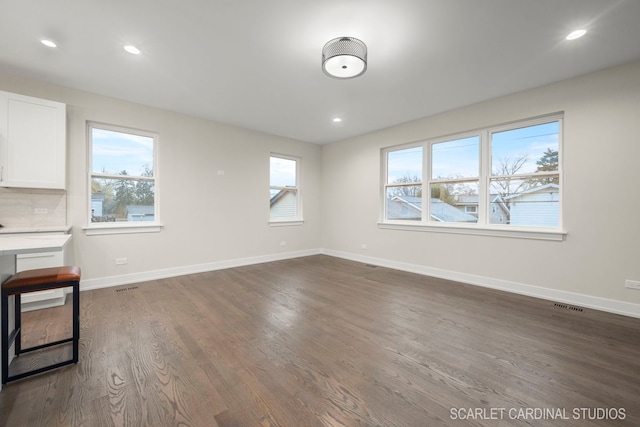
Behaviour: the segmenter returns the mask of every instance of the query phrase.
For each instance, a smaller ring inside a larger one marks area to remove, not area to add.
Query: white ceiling
[[[573,76],[640,59],[640,0],[201,0],[1,0],[0,5],[0,71],[101,94],[309,142],[328,143]],[[321,73],[321,49],[328,40],[341,36],[354,36],[368,44],[368,70],[363,76],[349,80],[334,80]],[[589,31],[583,38],[570,42],[563,39],[570,31],[582,27]],[[143,51],[136,57],[123,51],[124,44],[134,44]],[[58,43],[57,49],[46,48],[38,41],[46,37]],[[340,123],[331,122],[336,115],[344,120]]]

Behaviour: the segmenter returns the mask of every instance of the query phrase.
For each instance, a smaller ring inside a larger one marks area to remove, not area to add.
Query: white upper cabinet
[[[65,189],[66,179],[66,104],[0,91],[0,186],[7,187]]]

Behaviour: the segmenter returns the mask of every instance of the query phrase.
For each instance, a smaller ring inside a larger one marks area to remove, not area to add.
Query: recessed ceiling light
[[[57,47],[57,44],[54,42],[50,40],[46,39],[42,39],[41,42],[44,45],[48,47],[54,48]]]
[[[334,123],[338,123],[342,121],[342,119],[338,117],[337,117],[332,120]]]
[[[567,35],[566,38],[568,40],[574,40],[579,38],[585,35],[587,31],[584,29],[580,29],[576,30]]]
[[[141,51],[136,47],[132,45],[128,45],[124,46],[124,48],[126,51],[132,54],[137,55],[141,53]]]

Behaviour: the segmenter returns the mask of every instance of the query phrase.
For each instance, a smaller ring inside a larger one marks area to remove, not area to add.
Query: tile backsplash
[[[66,202],[67,196],[65,190],[60,190],[0,188],[0,224],[7,228],[33,228],[66,226],[67,221],[66,216]]]

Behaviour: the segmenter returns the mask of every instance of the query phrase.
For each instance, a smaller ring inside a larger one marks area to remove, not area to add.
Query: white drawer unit
[[[27,311],[64,305],[66,293],[64,288],[48,290],[29,293],[21,295],[22,307],[22,312]],[[52,267],[56,267],[64,265],[64,252],[45,252],[39,253],[20,254],[16,255],[16,272],[32,269]]]

